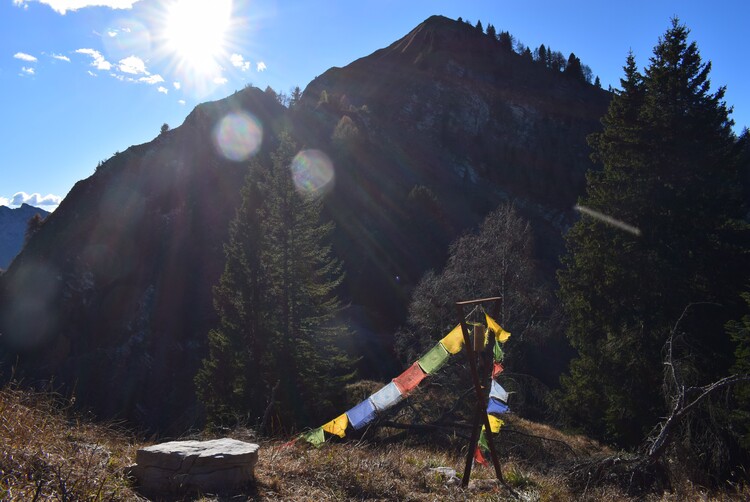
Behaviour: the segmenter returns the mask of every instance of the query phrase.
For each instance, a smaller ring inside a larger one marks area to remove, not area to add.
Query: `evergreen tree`
[[[481,22],[481,20],[478,20],[476,25],[475,26],[475,27],[478,31],[483,33],[484,31],[483,26]]]
[[[737,163],[733,151],[734,139],[722,89],[710,94],[708,76],[711,65],[702,63],[695,43],[687,43],[688,30],[676,20],[660,41],[643,76],[638,72],[632,53],[628,56],[621,90],[617,90],[603,121],[604,130],[589,137],[594,159],[602,163],[604,169],[587,174],[587,194],[579,204],[638,228],[632,233],[597,218],[585,216],[566,235],[568,252],[559,275],[560,295],[569,318],[568,338],[579,354],[562,380],[561,406],[567,417],[597,436],[628,445],[637,445],[665,411],[662,393],[662,348],[679,318],[679,345],[674,355],[684,361],[685,378],[695,383],[706,382],[727,370],[732,350],[721,326],[733,316],[743,279],[735,272],[748,266],[743,243],[747,235],[738,222],[742,215]]]
[[[302,92],[299,86],[295,86],[290,92],[289,107],[290,109],[294,109],[299,103],[301,99]]]
[[[243,189],[243,201],[230,228],[230,239],[225,249],[227,263],[219,285],[215,291],[215,304],[221,320],[220,326],[209,334],[210,354],[196,378],[200,398],[205,404],[210,420],[215,422],[244,417],[252,421],[262,420],[263,410],[272,409],[283,426],[310,425],[333,412],[331,401],[347,379],[350,363],[341,346],[348,331],[333,319],[340,308],[335,292],[342,279],[340,263],[332,257],[328,239],[333,225],[319,222],[323,203],[318,196],[297,192],[292,175],[292,166],[297,148],[287,133],[281,133],[279,149],[273,154],[270,167],[265,168],[255,159]]]
[[[501,48],[509,52],[512,50],[512,39],[510,33],[506,31],[501,31],[498,38]]]
[[[567,61],[565,68],[564,74],[570,77],[581,81],[585,81],[583,70],[580,59],[571,52]]]
[[[208,333],[209,354],[195,378],[198,397],[205,407],[208,421],[213,425],[232,424],[242,421],[258,422],[269,398],[268,383],[263,377],[259,360],[264,353],[266,336],[261,331],[261,276],[259,240],[260,228],[257,214],[260,195],[251,172],[247,176],[241,192],[242,201],[230,225],[228,242],[224,245],[225,267],[219,283],[214,289],[214,306],[220,321],[219,326]]]
[[[541,44],[537,50],[536,51],[535,58],[537,62],[544,66],[547,66],[547,50],[544,44]]]
[[[595,79],[594,84],[597,88],[601,88],[601,84],[599,76],[597,75]]]
[[[491,24],[488,24],[487,28],[486,29],[486,34],[491,37],[493,41],[497,40],[497,35],[495,27]]]

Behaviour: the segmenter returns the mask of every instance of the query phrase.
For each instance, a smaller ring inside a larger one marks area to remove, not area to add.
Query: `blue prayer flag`
[[[356,431],[373,421],[375,417],[375,408],[370,399],[366,399],[345,413],[349,417],[349,422]]]
[[[493,397],[491,397],[488,402],[487,413],[497,414],[501,414],[509,412],[509,407],[505,404],[498,400]]]

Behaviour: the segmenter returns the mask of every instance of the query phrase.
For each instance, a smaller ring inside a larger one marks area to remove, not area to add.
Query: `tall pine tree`
[[[348,330],[334,319],[340,307],[335,290],[342,280],[341,265],[333,256],[328,240],[333,224],[320,222],[322,203],[319,197],[295,190],[291,167],[298,149],[288,134],[282,132],[278,149],[271,157],[271,165],[267,167],[253,160],[242,194],[242,203],[230,228],[230,237],[225,249],[227,259],[225,269],[215,293],[215,305],[220,318],[220,327],[209,333],[209,354],[196,378],[199,397],[205,405],[209,420],[214,423],[233,422],[240,419],[263,425],[270,417],[264,411],[272,411],[275,422],[287,427],[315,423],[332,412],[331,401],[349,377],[350,362],[343,351]]]
[[[664,413],[662,348],[679,318],[676,355],[687,380],[699,384],[726,372],[731,359],[731,345],[721,326],[735,314],[744,278],[736,271],[748,269],[741,219],[743,212],[734,134],[723,97],[724,89],[711,93],[708,77],[711,65],[702,63],[696,44],[688,42],[688,29],[676,20],[659,42],[644,74],[639,74],[632,54],[628,56],[621,90],[616,92],[603,122],[604,130],[589,137],[594,159],[604,164],[602,170],[588,173],[587,194],[579,204],[638,228],[638,232],[628,232],[601,219],[584,215],[567,236],[568,252],[559,275],[561,298],[569,318],[568,338],[579,354],[562,380],[561,407],[569,419],[597,436],[626,445],[638,444]]]

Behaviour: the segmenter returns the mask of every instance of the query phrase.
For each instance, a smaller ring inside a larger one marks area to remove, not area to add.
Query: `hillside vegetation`
[[[260,442],[261,447],[256,472],[256,484],[240,494],[198,494],[181,500],[213,501],[278,500],[392,500],[396,501],[461,500],[509,500],[509,493],[497,485],[491,468],[475,465],[469,489],[463,490],[456,478],[452,481],[432,468],[445,467],[455,469],[460,478],[464,465],[466,441],[458,436],[432,434],[427,437],[411,434],[406,441],[392,443],[385,437],[389,431],[382,428],[374,441],[349,441],[313,448],[302,442],[292,443],[280,440],[257,440],[252,432],[245,429],[235,429],[228,434],[236,439]],[[99,500],[124,501],[147,500],[138,493],[128,473],[137,449],[151,443],[135,440],[133,434],[113,424],[97,424],[71,414],[69,404],[57,397],[25,391],[6,385],[0,392],[0,500],[56,500],[60,501]],[[685,480],[676,479],[672,491],[638,496],[628,496],[622,488],[615,485],[588,486],[571,474],[593,459],[617,457],[615,453],[584,436],[564,434],[552,428],[512,416],[498,440],[504,478],[523,500],[562,501],[571,500],[744,500],[750,495],[747,487],[729,487],[717,492],[703,491]]]

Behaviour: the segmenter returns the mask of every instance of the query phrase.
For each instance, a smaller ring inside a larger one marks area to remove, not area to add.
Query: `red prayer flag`
[[[484,466],[486,466],[489,464],[482,454],[480,447],[477,444],[474,455],[474,460],[478,463]]]
[[[504,369],[501,363],[497,362],[494,362],[493,366],[492,375],[493,380],[498,375],[503,372]]]
[[[403,396],[405,395],[415,388],[427,376],[416,361],[409,368],[400,375],[392,380]]]

